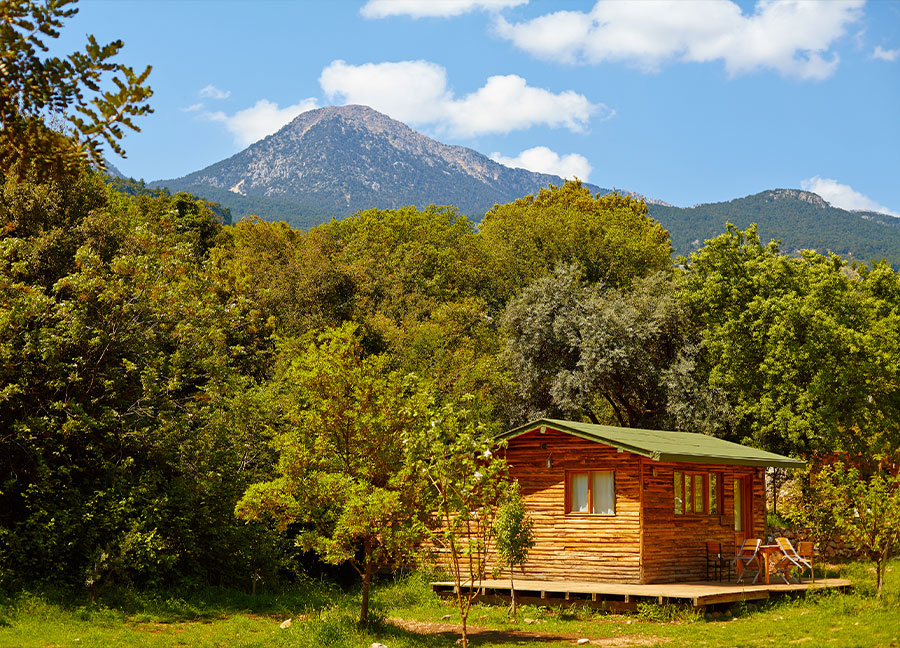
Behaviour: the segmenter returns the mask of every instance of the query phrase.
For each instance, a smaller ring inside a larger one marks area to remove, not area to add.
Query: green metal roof
[[[659,461],[759,466],[766,467],[801,468],[806,462],[702,434],[683,432],[651,430],[600,425],[553,419],[540,419],[507,431],[499,436],[503,439],[510,439],[543,427],[554,429]]]

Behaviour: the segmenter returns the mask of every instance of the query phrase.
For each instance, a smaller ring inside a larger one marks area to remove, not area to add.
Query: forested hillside
[[[885,259],[894,267],[900,267],[900,220],[887,215],[870,212],[855,212],[833,207],[817,195],[809,192],[789,189],[777,189],[725,202],[704,204],[686,208],[663,205],[649,205],[651,214],[669,230],[676,253],[686,255],[702,246],[704,242],[722,232],[726,223],[731,223],[742,229],[756,223],[761,238],[766,241],[776,239],[781,241],[783,251],[790,253],[809,248],[824,253],[833,252],[851,260],[866,262]]]

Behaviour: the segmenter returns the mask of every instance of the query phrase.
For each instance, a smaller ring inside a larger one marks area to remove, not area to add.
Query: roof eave
[[[805,461],[786,458],[782,459],[776,458],[771,459],[747,457],[726,457],[706,455],[684,455],[676,453],[653,453],[652,460],[659,461],[682,463],[716,464],[752,466],[757,467],[773,467],[797,469],[807,466]]]
[[[558,422],[541,419],[537,421],[527,424],[501,434],[496,437],[500,439],[508,440],[539,429],[543,427],[551,427],[554,429],[560,429],[568,434],[596,443],[600,443],[625,451],[649,458],[653,458],[653,453],[641,448],[636,447],[596,435],[586,433],[574,428],[562,425]]]

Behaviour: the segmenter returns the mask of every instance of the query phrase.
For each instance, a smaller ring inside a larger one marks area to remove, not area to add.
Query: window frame
[[[674,517],[719,517],[723,515],[723,486],[724,480],[721,471],[677,470],[673,470],[673,502],[672,509]],[[677,495],[679,491],[676,487],[677,480],[679,475],[681,476],[680,482],[681,502],[681,512],[677,506]],[[697,495],[701,496],[703,510],[698,512],[696,509]],[[710,493],[710,486],[715,483],[715,499],[711,502]],[[697,483],[700,484],[701,492],[697,492]],[[715,504],[715,511],[712,510],[711,503]]]
[[[570,516],[611,517],[616,517],[616,502],[617,498],[616,491],[616,471],[613,469],[594,469],[592,470],[572,470],[566,471],[565,484],[565,515]],[[598,473],[606,473],[610,474],[612,481],[612,512],[608,513],[603,513],[585,512],[572,510],[573,498],[573,489],[572,487],[573,477],[577,475],[586,475],[588,487],[588,500],[590,508],[593,510],[594,506],[594,475]]]

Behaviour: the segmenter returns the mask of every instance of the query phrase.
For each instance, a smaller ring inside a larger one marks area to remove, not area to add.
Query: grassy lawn
[[[358,592],[345,593],[325,582],[309,582],[280,594],[249,595],[213,589],[179,597],[126,593],[107,596],[100,605],[61,603],[48,595],[22,594],[0,601],[0,647],[18,648],[139,646],[143,647],[364,647],[377,640],[391,648],[454,647],[457,637],[452,631],[459,618],[452,606],[430,593],[425,577],[414,575],[381,584],[375,591],[373,611],[376,621],[365,628],[357,628]],[[589,638],[592,645],[624,648],[629,646],[706,647],[820,646],[855,647],[900,647],[900,560],[889,565],[885,593],[880,600],[873,593],[874,574],[865,564],[844,565],[841,574],[857,583],[852,594],[822,593],[771,601],[753,609],[739,604],[728,611],[735,616],[709,621],[689,610],[649,605],[632,615],[599,614],[588,610],[568,610],[522,607],[515,623],[501,606],[475,606],[470,617],[470,626],[476,626],[472,644],[483,647],[525,645],[535,647],[573,645],[579,637]],[[278,627],[287,618],[293,619],[288,629]]]

